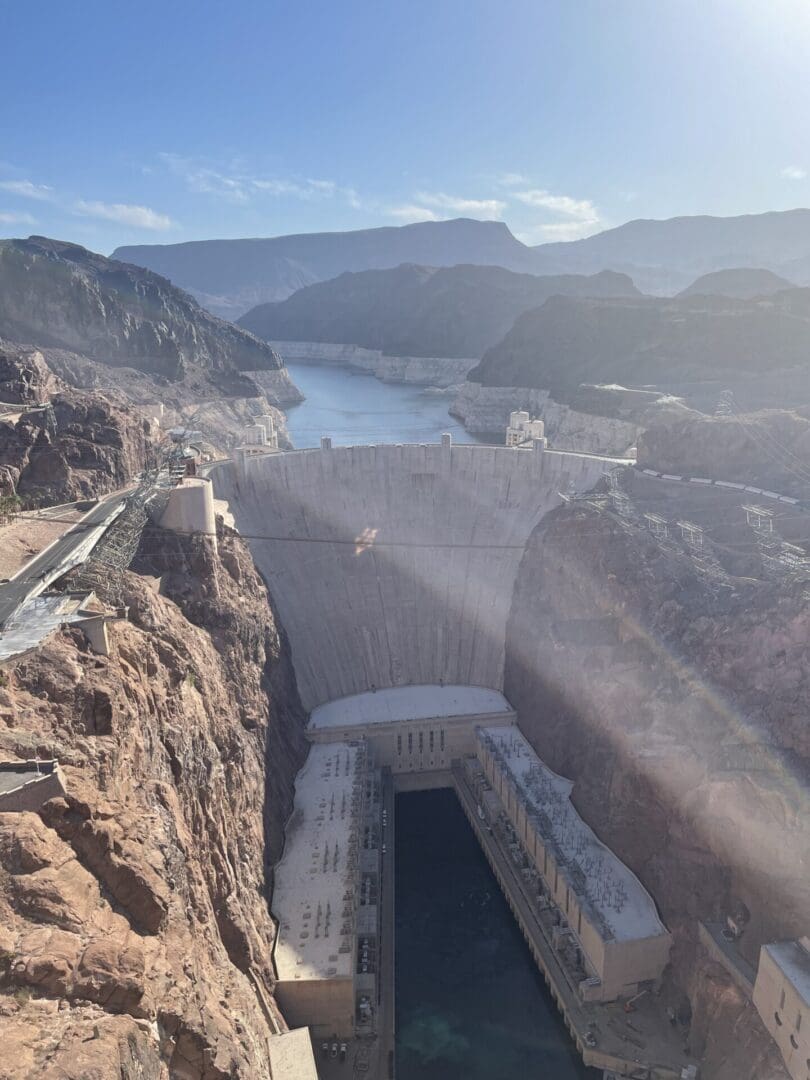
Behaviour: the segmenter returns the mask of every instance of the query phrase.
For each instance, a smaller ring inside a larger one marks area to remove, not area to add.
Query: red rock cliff
[[[268,871],[279,855],[294,777],[304,755],[303,723],[292,671],[263,586],[240,539],[221,529],[218,556],[204,538],[182,539],[154,530],[145,533],[135,569],[125,577],[129,619],[111,625],[111,656],[92,654],[80,630],[64,630],[4,673],[0,693],[0,757],[43,755],[61,760],[68,796],[46,803],[40,813],[0,815],[0,1014],[4,1051],[0,1074],[5,1078],[186,1078],[267,1077],[268,1009],[273,1010],[271,956],[274,928],[267,906]]]

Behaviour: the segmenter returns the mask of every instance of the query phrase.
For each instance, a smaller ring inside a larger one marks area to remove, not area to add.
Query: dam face
[[[339,447],[243,457],[213,472],[217,495],[228,500],[238,529],[248,539],[258,568],[264,575],[288,637],[302,701],[307,710],[334,699],[379,688],[443,683],[502,688],[506,626],[518,566],[528,537],[542,516],[561,502],[559,493],[590,488],[614,460],[548,450],[448,444],[438,445],[390,445]]]

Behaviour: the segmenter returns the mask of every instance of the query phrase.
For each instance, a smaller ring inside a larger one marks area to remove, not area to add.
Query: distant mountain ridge
[[[216,380],[223,389],[244,381],[239,373],[248,370],[280,370],[283,366],[279,357],[266,343],[201,308],[192,297],[153,272],[90,252],[78,245],[37,236],[0,242],[0,337],[45,347],[68,349],[113,366],[130,367],[174,381],[196,371]]]
[[[547,266],[563,265],[570,270],[577,266],[583,272],[606,263],[670,267],[682,270],[696,269],[706,272],[717,269],[752,266],[773,269],[810,255],[810,209],[799,209],[726,217],[704,215],[676,217],[664,220],[638,219],[580,240],[540,245],[533,249]]]
[[[733,268],[713,272],[703,275],[679,293],[677,297],[685,297],[695,295],[708,295],[723,296],[741,299],[751,299],[761,296],[766,296],[794,287],[793,283],[769,270],[750,268]]]
[[[449,221],[420,223],[346,232],[301,234],[263,239],[207,240],[170,245],[145,245],[120,247],[112,255],[163,274],[187,290],[220,315],[236,319],[258,303],[282,300],[303,285],[331,279],[345,272],[372,269],[389,269],[407,263],[441,267],[462,264],[496,265],[530,273],[533,259],[531,250],[515,238],[504,223],[457,219]]]
[[[302,234],[269,238],[194,241],[180,244],[119,247],[112,256],[156,271],[192,293],[208,310],[235,320],[259,303],[282,300],[303,286],[337,277],[340,273],[392,268],[404,263],[440,267],[468,264],[498,266],[517,272],[540,275],[593,274],[608,269],[628,274],[642,292],[670,296],[690,285],[698,275],[727,268],[759,268],[773,271],[800,285],[810,284],[810,209],[799,209],[733,217],[687,216],[664,220],[638,219],[581,240],[526,246],[503,223],[461,219],[343,232]]]
[[[464,265],[442,268],[405,264],[393,269],[345,273],[333,279],[301,289],[282,302],[259,305],[241,317],[237,324],[270,341],[307,341],[349,344],[377,350],[391,356],[477,358],[506,334],[520,313],[540,305],[552,295],[639,297],[639,293],[628,276],[607,271],[592,276],[572,275],[545,277],[516,273],[496,266]]]

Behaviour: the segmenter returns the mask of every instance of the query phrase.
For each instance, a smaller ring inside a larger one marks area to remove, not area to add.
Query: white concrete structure
[[[491,785],[550,902],[556,906],[560,914],[560,933],[574,940],[582,958],[583,977],[578,988],[584,1000],[609,1000],[636,994],[642,983],[659,981],[670,956],[671,937],[659,917],[654,902],[637,877],[596,836],[569,802],[573,783],[548,769],[515,725],[478,728],[477,756]]]
[[[243,433],[243,444],[247,446],[263,446],[267,444],[267,432],[265,426],[257,421],[254,423],[246,426]]]
[[[356,912],[359,896],[360,835],[366,774],[366,749],[361,743],[335,743],[313,746],[296,782],[294,809],[286,829],[284,854],[276,869],[272,911],[280,923],[273,956],[278,979],[276,995],[286,1020],[293,1026],[311,1025],[315,1034],[349,1036],[354,1030],[355,993],[354,974],[356,935]]]
[[[340,729],[360,725],[377,725],[400,721],[418,721],[439,718],[478,716],[481,723],[484,717],[495,719],[503,714],[514,715],[512,708],[500,692],[481,687],[424,685],[409,686],[350,696],[318,707],[312,712],[308,726],[309,734],[319,729]]]
[[[170,492],[168,501],[160,520],[161,527],[183,534],[202,534],[216,538],[216,528],[212,484],[207,478],[185,477]]]
[[[269,1051],[272,1080],[319,1080],[310,1036],[307,1028],[297,1028],[272,1037],[269,1043]]]
[[[507,447],[532,447],[536,440],[540,442],[545,447],[544,421],[536,418],[530,418],[528,411],[511,411],[506,433],[506,439],[505,443]]]
[[[278,448],[278,437],[273,416],[269,413],[259,415],[255,417],[255,425],[261,425],[265,431],[265,444],[274,448]]]
[[[475,752],[477,725],[516,723],[516,714],[500,692],[480,687],[460,686],[407,686],[350,696],[316,708],[311,715],[306,736],[315,743],[364,738],[377,765],[389,767],[395,774],[447,770],[456,759]]]
[[[275,423],[271,414],[263,414],[256,417],[253,423],[245,427],[243,434],[243,443],[234,450],[234,459],[240,473],[244,472],[246,461],[251,458],[278,453],[278,434],[275,428]]]
[[[529,535],[545,513],[560,504],[560,492],[589,490],[613,462],[610,458],[554,451],[517,453],[505,447],[445,444],[339,447],[242,457],[214,473],[218,496],[228,499],[239,530],[248,535],[255,561],[266,579],[289,638],[299,688],[305,708],[376,688],[441,683],[502,688],[506,625],[516,573]]]
[[[94,652],[104,656],[109,655],[109,643],[107,631],[107,623],[122,617],[118,611],[107,608],[98,601],[94,593],[62,593],[41,595],[25,602],[11,617],[0,634],[0,665],[16,660],[37,647],[50,634],[64,625],[76,625],[84,632]]]
[[[754,990],[753,1001],[767,1029],[779,1047],[787,1069],[793,1080],[806,1080],[810,1074],[810,937],[805,936],[798,940],[764,945],[760,952],[759,964]]]
[[[66,791],[65,780],[58,763],[55,759],[43,760],[34,759],[25,761],[0,761],[0,813],[36,812],[49,799],[65,795]]]

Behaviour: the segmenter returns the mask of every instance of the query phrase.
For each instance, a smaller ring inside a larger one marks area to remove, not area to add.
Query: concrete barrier
[[[167,504],[159,522],[162,527],[175,532],[188,535],[201,534],[216,538],[216,530],[212,483],[206,478],[187,478],[171,490]]]

